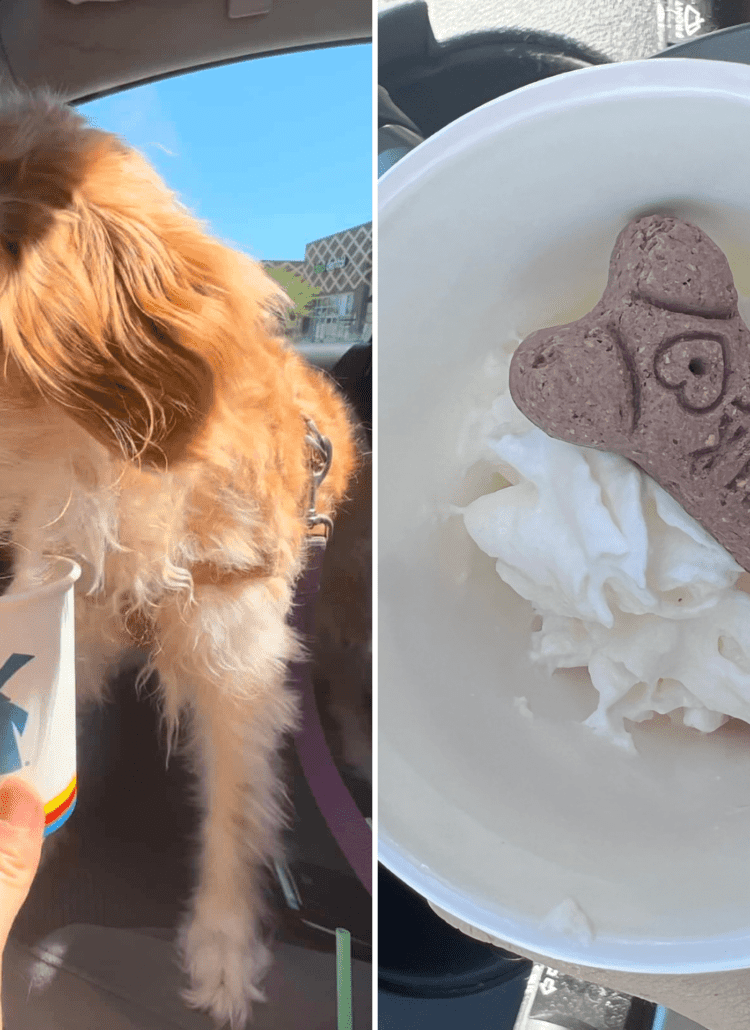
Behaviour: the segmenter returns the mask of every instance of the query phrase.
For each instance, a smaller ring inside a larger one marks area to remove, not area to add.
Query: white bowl
[[[633,731],[640,755],[623,754],[580,725],[595,706],[590,681],[575,675],[549,677],[526,658],[533,612],[494,572],[494,563],[475,548],[457,520],[447,526],[434,517],[441,503],[456,500],[463,486],[456,441],[470,387],[488,352],[512,336],[577,317],[599,299],[614,238],[631,217],[650,212],[670,212],[700,225],[728,254],[743,301],[750,299],[750,68],[729,63],[670,59],[597,67],[541,81],[478,109],[420,145],[381,180],[379,235],[379,857],[398,876],[449,913],[507,942],[564,961],[634,972],[693,973],[750,967],[750,728],[733,723],[708,736],[649,723]],[[593,939],[550,912],[574,903],[591,923]],[[512,698],[526,696],[535,719],[523,719]]]

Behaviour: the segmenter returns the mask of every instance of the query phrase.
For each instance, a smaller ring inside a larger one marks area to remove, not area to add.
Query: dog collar
[[[310,447],[309,464],[311,481],[306,517],[307,533],[309,540],[319,540],[324,548],[330,537],[334,527],[330,517],[317,511],[317,492],[329,472],[333,455],[333,447],[330,439],[322,435],[311,418],[303,416],[307,431],[304,442]],[[263,570],[222,569],[214,563],[200,562],[192,566],[191,573],[194,586],[208,585],[225,586],[256,578]]]

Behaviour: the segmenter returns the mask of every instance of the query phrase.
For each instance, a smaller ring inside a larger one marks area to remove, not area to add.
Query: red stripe
[[[77,784],[67,799],[58,808],[51,812],[46,817],[46,826],[54,822],[69,808],[70,808],[77,795]]]

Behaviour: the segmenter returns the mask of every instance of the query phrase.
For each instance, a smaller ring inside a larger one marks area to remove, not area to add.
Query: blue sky
[[[85,105],[79,109],[98,126],[119,133],[145,154],[190,209],[209,222],[215,234],[260,259],[301,259],[309,241],[372,220],[372,49],[370,44],[332,48],[261,58],[192,73],[134,88]]]

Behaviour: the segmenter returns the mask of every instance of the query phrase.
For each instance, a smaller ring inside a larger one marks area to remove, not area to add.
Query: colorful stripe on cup
[[[67,788],[45,805],[46,823],[44,837],[48,836],[63,825],[71,815],[75,807],[77,795],[77,778],[75,775]]]

